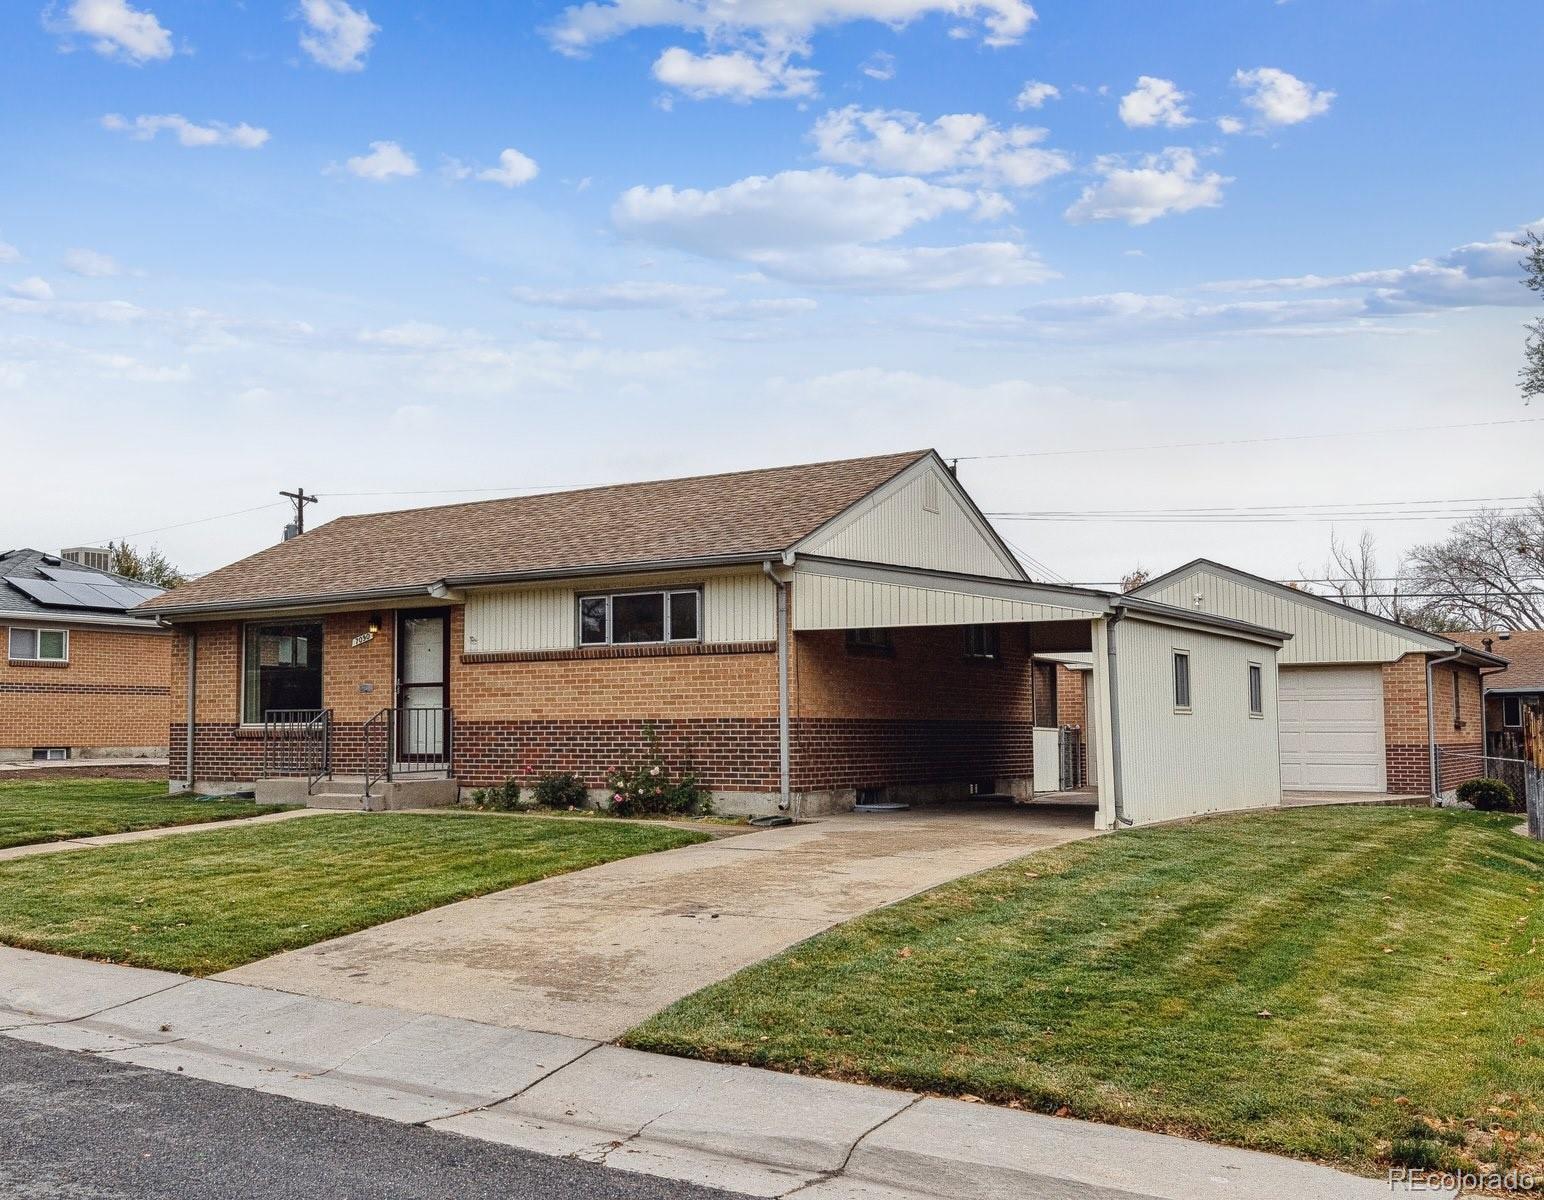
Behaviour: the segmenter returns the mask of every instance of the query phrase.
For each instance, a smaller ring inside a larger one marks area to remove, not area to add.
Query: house
[[[1454,633],[1453,638],[1472,648],[1504,656],[1506,667],[1486,671],[1483,676],[1487,750],[1516,757],[1520,752],[1525,714],[1544,712],[1544,630]]]
[[[1189,610],[1263,623],[1292,634],[1279,659],[1281,773],[1284,789],[1446,795],[1465,779],[1483,775],[1484,718],[1481,701],[1481,672],[1505,665],[1498,655],[1205,559],[1196,559],[1135,589],[1132,594]]]
[[[127,611],[161,591],[85,563],[106,551],[79,547],[67,557],[21,548],[0,553],[0,633],[7,651],[0,673],[0,762],[118,756],[161,757],[166,755],[172,636],[152,617]]]
[[[366,808],[393,804],[416,782],[465,789],[556,770],[576,772],[599,798],[608,771],[640,759],[653,738],[673,769],[692,768],[724,811],[812,813],[851,806],[857,799],[939,800],[989,791],[1027,799],[1035,793],[1033,656],[1081,652],[1089,661],[1088,735],[1098,824],[1107,827],[1280,802],[1275,703],[1277,654],[1287,635],[1246,621],[1098,591],[1033,583],[935,451],[920,452],[343,517],[189,583],[142,606],[176,630],[171,776],[209,791],[254,783],[276,795],[279,780],[315,797],[354,794]]]

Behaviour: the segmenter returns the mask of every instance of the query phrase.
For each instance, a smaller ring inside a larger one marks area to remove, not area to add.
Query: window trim
[[[574,592],[575,646],[580,649],[608,648],[618,646],[651,646],[703,643],[704,608],[703,589],[700,585],[676,586],[662,586],[606,591]],[[617,597],[656,595],[661,596],[663,640],[617,642],[613,640],[613,612],[612,601]],[[693,637],[677,638],[672,636],[672,620],[670,599],[677,594],[694,595],[696,602],[696,633]],[[583,608],[585,600],[605,599],[605,639],[601,641],[584,641]]]
[[[1176,714],[1189,714],[1193,712],[1193,682],[1190,663],[1191,655],[1188,649],[1173,647],[1171,651],[1171,684],[1174,702],[1173,709]],[[1179,664],[1181,659],[1184,663],[1184,688],[1185,694],[1183,704],[1180,697],[1180,677]]]
[[[1502,727],[1506,729],[1520,729],[1522,725],[1522,717],[1524,708],[1523,695],[1504,695],[1500,697],[1501,707]],[[1515,705],[1516,720],[1507,720],[1507,704]]]
[[[70,660],[70,632],[67,628],[40,627],[13,625],[8,628],[7,639],[7,653],[9,661],[68,664]],[[42,643],[42,635],[57,632],[61,637],[63,654],[59,657],[41,655]],[[16,653],[14,645],[16,632],[34,633],[34,653],[30,655],[21,655]]]
[[[246,674],[249,628],[279,625],[316,624],[321,630],[320,642],[323,655],[323,662],[321,682],[323,690],[317,712],[323,711],[326,707],[325,646],[327,628],[326,619],[318,614],[313,620],[305,617],[274,618],[241,622],[239,628],[239,658],[236,697],[238,727],[250,729],[262,729],[266,722],[262,715],[256,721],[248,720],[245,708],[246,694]]]
[[[1250,719],[1264,719],[1263,663],[1251,661],[1247,663],[1246,673],[1249,713]]]

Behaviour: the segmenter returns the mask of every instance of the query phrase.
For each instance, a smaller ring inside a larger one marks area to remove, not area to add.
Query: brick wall
[[[1383,667],[1387,788],[1392,792],[1421,793],[1430,791],[1429,731],[1426,700],[1426,655],[1415,652]],[[1440,665],[1433,670],[1433,705],[1437,746],[1448,752],[1440,756],[1439,790],[1445,791],[1483,773],[1482,738],[1482,683],[1476,667]],[[1455,687],[1458,701],[1456,720],[1454,703]]]
[[[69,630],[68,663],[19,662],[0,657],[0,750],[26,751],[39,746],[99,750],[137,748],[158,750],[166,745],[172,638],[164,633],[88,626],[62,625]],[[9,649],[9,626],[0,626],[0,648]]]

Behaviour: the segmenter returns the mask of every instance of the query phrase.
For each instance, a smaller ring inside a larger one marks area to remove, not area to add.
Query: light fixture
[[[369,632],[372,634],[378,633],[381,627],[382,619],[380,612],[375,612],[370,615],[368,626]]]

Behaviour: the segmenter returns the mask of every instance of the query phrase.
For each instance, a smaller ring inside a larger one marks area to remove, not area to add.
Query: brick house
[[[1197,559],[1142,585],[1132,593],[1182,607],[1266,623],[1294,635],[1281,654],[1279,674],[1283,787],[1288,790],[1364,791],[1416,795],[1450,795],[1460,782],[1484,774],[1485,717],[1481,702],[1483,673],[1505,665],[1505,658],[1457,638],[1437,635],[1205,559]]]
[[[1276,654],[1284,635],[1244,622],[1174,610],[1163,604],[1032,582],[936,453],[922,452],[340,518],[189,583],[143,606],[174,627],[171,777],[209,790],[293,776],[329,796],[345,780],[366,807],[426,773],[462,790],[550,771],[574,771],[598,796],[608,771],[640,758],[652,733],[670,766],[695,770],[724,812],[825,811],[868,797],[928,801],[987,791],[1027,798],[1034,793],[1035,653],[1077,651],[1092,657],[1090,737],[1102,747],[1090,796],[1103,826],[1279,802],[1274,710]],[[1186,703],[1176,703],[1180,664]]]
[[[1505,668],[1488,670],[1483,675],[1485,706],[1484,722],[1489,750],[1515,758],[1521,751],[1525,714],[1544,711],[1544,630],[1520,630],[1514,631],[1454,633],[1453,637],[1467,646],[1505,657]]]
[[[0,761],[47,760],[81,757],[163,757],[167,752],[172,636],[152,618],[126,611],[160,591],[111,573],[33,549],[18,549],[0,553],[0,635],[7,649],[0,676]]]

